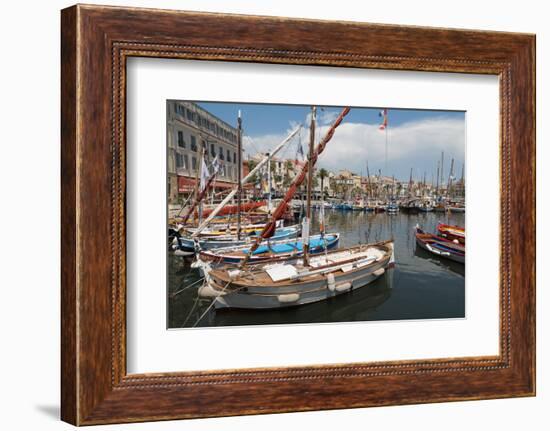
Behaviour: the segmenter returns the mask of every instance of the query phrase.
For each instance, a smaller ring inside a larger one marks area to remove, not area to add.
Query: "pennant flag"
[[[298,143],[297,155],[300,155],[302,160],[305,158],[303,148],[301,142]]]
[[[200,192],[204,191],[208,182],[210,175],[208,168],[205,162],[204,157],[202,160],[201,170],[200,183]]]
[[[382,117],[382,122],[379,127],[379,130],[384,130],[387,128],[388,120],[388,108],[387,110],[386,108],[379,112],[379,117]]]
[[[220,165],[217,154],[216,156],[213,160],[211,164],[211,166],[213,170],[213,175],[216,175],[219,171],[221,166]]]

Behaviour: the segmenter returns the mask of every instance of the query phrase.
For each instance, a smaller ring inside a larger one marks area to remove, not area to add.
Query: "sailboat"
[[[240,169],[241,163],[241,136],[242,120],[239,110],[238,121],[238,149],[237,153],[238,179],[237,185],[222,201],[218,206],[211,210],[207,218],[199,223],[198,227],[169,232],[173,235],[171,247],[176,255],[185,256],[190,256],[201,250],[206,250],[215,248],[226,247],[230,245],[239,246],[250,244],[253,238],[259,234],[260,226],[243,226],[241,216],[242,202],[241,204],[242,185],[252,180],[256,174],[268,161],[269,157],[263,158],[245,178],[241,179]],[[217,216],[236,194],[237,198],[237,222],[235,226],[230,226],[224,230],[217,229],[209,231],[207,229]],[[201,189],[192,205],[188,210],[183,222],[186,222],[195,207],[201,204],[209,185],[213,180],[216,173],[209,175],[201,167]],[[280,227],[276,224],[273,239],[286,239],[295,237],[298,232],[297,226]],[[271,157],[281,150],[299,132],[300,126],[293,131],[272,151]],[[286,210],[286,205],[280,215]],[[202,213],[200,206],[198,214]]]
[[[302,239],[295,238],[293,239],[271,240],[266,244],[262,245],[255,250],[249,259],[248,264],[262,263],[280,261],[287,261],[294,258],[302,258],[304,246]],[[250,245],[242,245],[240,246],[232,246],[208,250],[204,250],[199,253],[199,257],[202,262],[208,262],[211,268],[224,264],[239,264],[245,259],[248,254]],[[338,233],[323,235],[322,234],[310,236],[309,240],[310,254],[319,254],[337,247],[340,237]]]
[[[199,290],[199,296],[213,299],[215,308],[269,309],[296,306],[324,300],[365,286],[383,275],[394,263],[394,245],[393,240],[339,249],[313,256],[310,255],[310,244],[309,228],[311,217],[311,197],[313,165],[351,108],[344,108],[327,133],[314,150],[314,144],[316,113],[316,108],[312,107],[309,154],[308,161],[293,182],[283,200],[274,212],[272,220],[266,224],[262,233],[248,251],[247,255],[238,267],[228,266],[212,270],[205,275],[205,283]],[[307,214],[302,224],[303,258],[261,265],[247,266],[249,261],[264,239],[272,237],[274,230],[274,222],[283,205],[288,202],[305,179],[307,173]]]
[[[182,236],[178,231],[175,235],[175,240],[172,245],[175,254],[185,256],[194,254],[197,251],[215,249],[231,245],[236,246],[249,246],[252,242],[259,234],[259,229],[255,228],[248,233],[241,232],[241,239],[237,238],[236,234],[233,233],[217,235],[209,236],[193,238],[192,236]],[[293,238],[298,235],[298,226],[292,226],[277,228],[273,236],[273,240],[279,240]]]
[[[417,245],[436,256],[452,260],[461,263],[465,263],[465,245],[456,243],[452,240],[425,232],[417,225],[415,228],[415,236]]]
[[[463,227],[439,223],[437,226],[437,230],[440,236],[453,241],[464,245],[466,240],[465,235],[465,230]]]

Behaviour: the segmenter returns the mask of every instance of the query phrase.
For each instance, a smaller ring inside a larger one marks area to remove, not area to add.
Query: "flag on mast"
[[[216,155],[216,157],[212,160],[211,165],[211,166],[213,170],[213,175],[215,175],[219,172],[220,168],[221,167],[218,159],[218,155]]]
[[[203,156],[201,166],[200,187],[200,192],[204,191],[208,182],[210,175],[208,168],[205,161],[204,157]]]
[[[379,127],[379,130],[386,130],[388,123],[388,109],[386,108],[379,112],[379,117],[382,117],[382,122]]]

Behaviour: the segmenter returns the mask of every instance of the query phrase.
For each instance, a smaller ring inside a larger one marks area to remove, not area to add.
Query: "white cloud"
[[[408,180],[410,169],[414,168],[414,174],[418,179],[426,171],[428,182],[435,173],[438,161],[441,157],[441,151],[445,151],[445,171],[448,175],[451,156],[455,159],[455,176],[459,175],[465,155],[465,122],[461,119],[451,119],[443,116],[401,124],[403,125],[388,128],[388,149],[387,174]],[[386,132],[379,130],[377,125],[358,123],[348,123],[344,121],[339,127],[319,159],[318,165],[336,172],[341,169],[349,169],[355,172],[365,174],[367,159],[371,174],[381,168],[384,172]],[[264,152],[272,148],[284,139],[287,134],[258,136],[251,138],[255,146],[245,144],[245,149],[253,155],[257,150]],[[323,136],[330,126],[321,124],[318,128],[317,137]],[[306,129],[302,131],[302,142],[306,142],[310,132]],[[296,146],[292,145],[291,155],[295,153]]]

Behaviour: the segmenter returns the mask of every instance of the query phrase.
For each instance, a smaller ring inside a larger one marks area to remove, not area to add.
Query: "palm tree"
[[[326,169],[322,168],[318,171],[318,177],[320,178],[321,182],[321,195],[323,201],[324,199],[324,180],[327,176],[328,178],[328,172]]]

